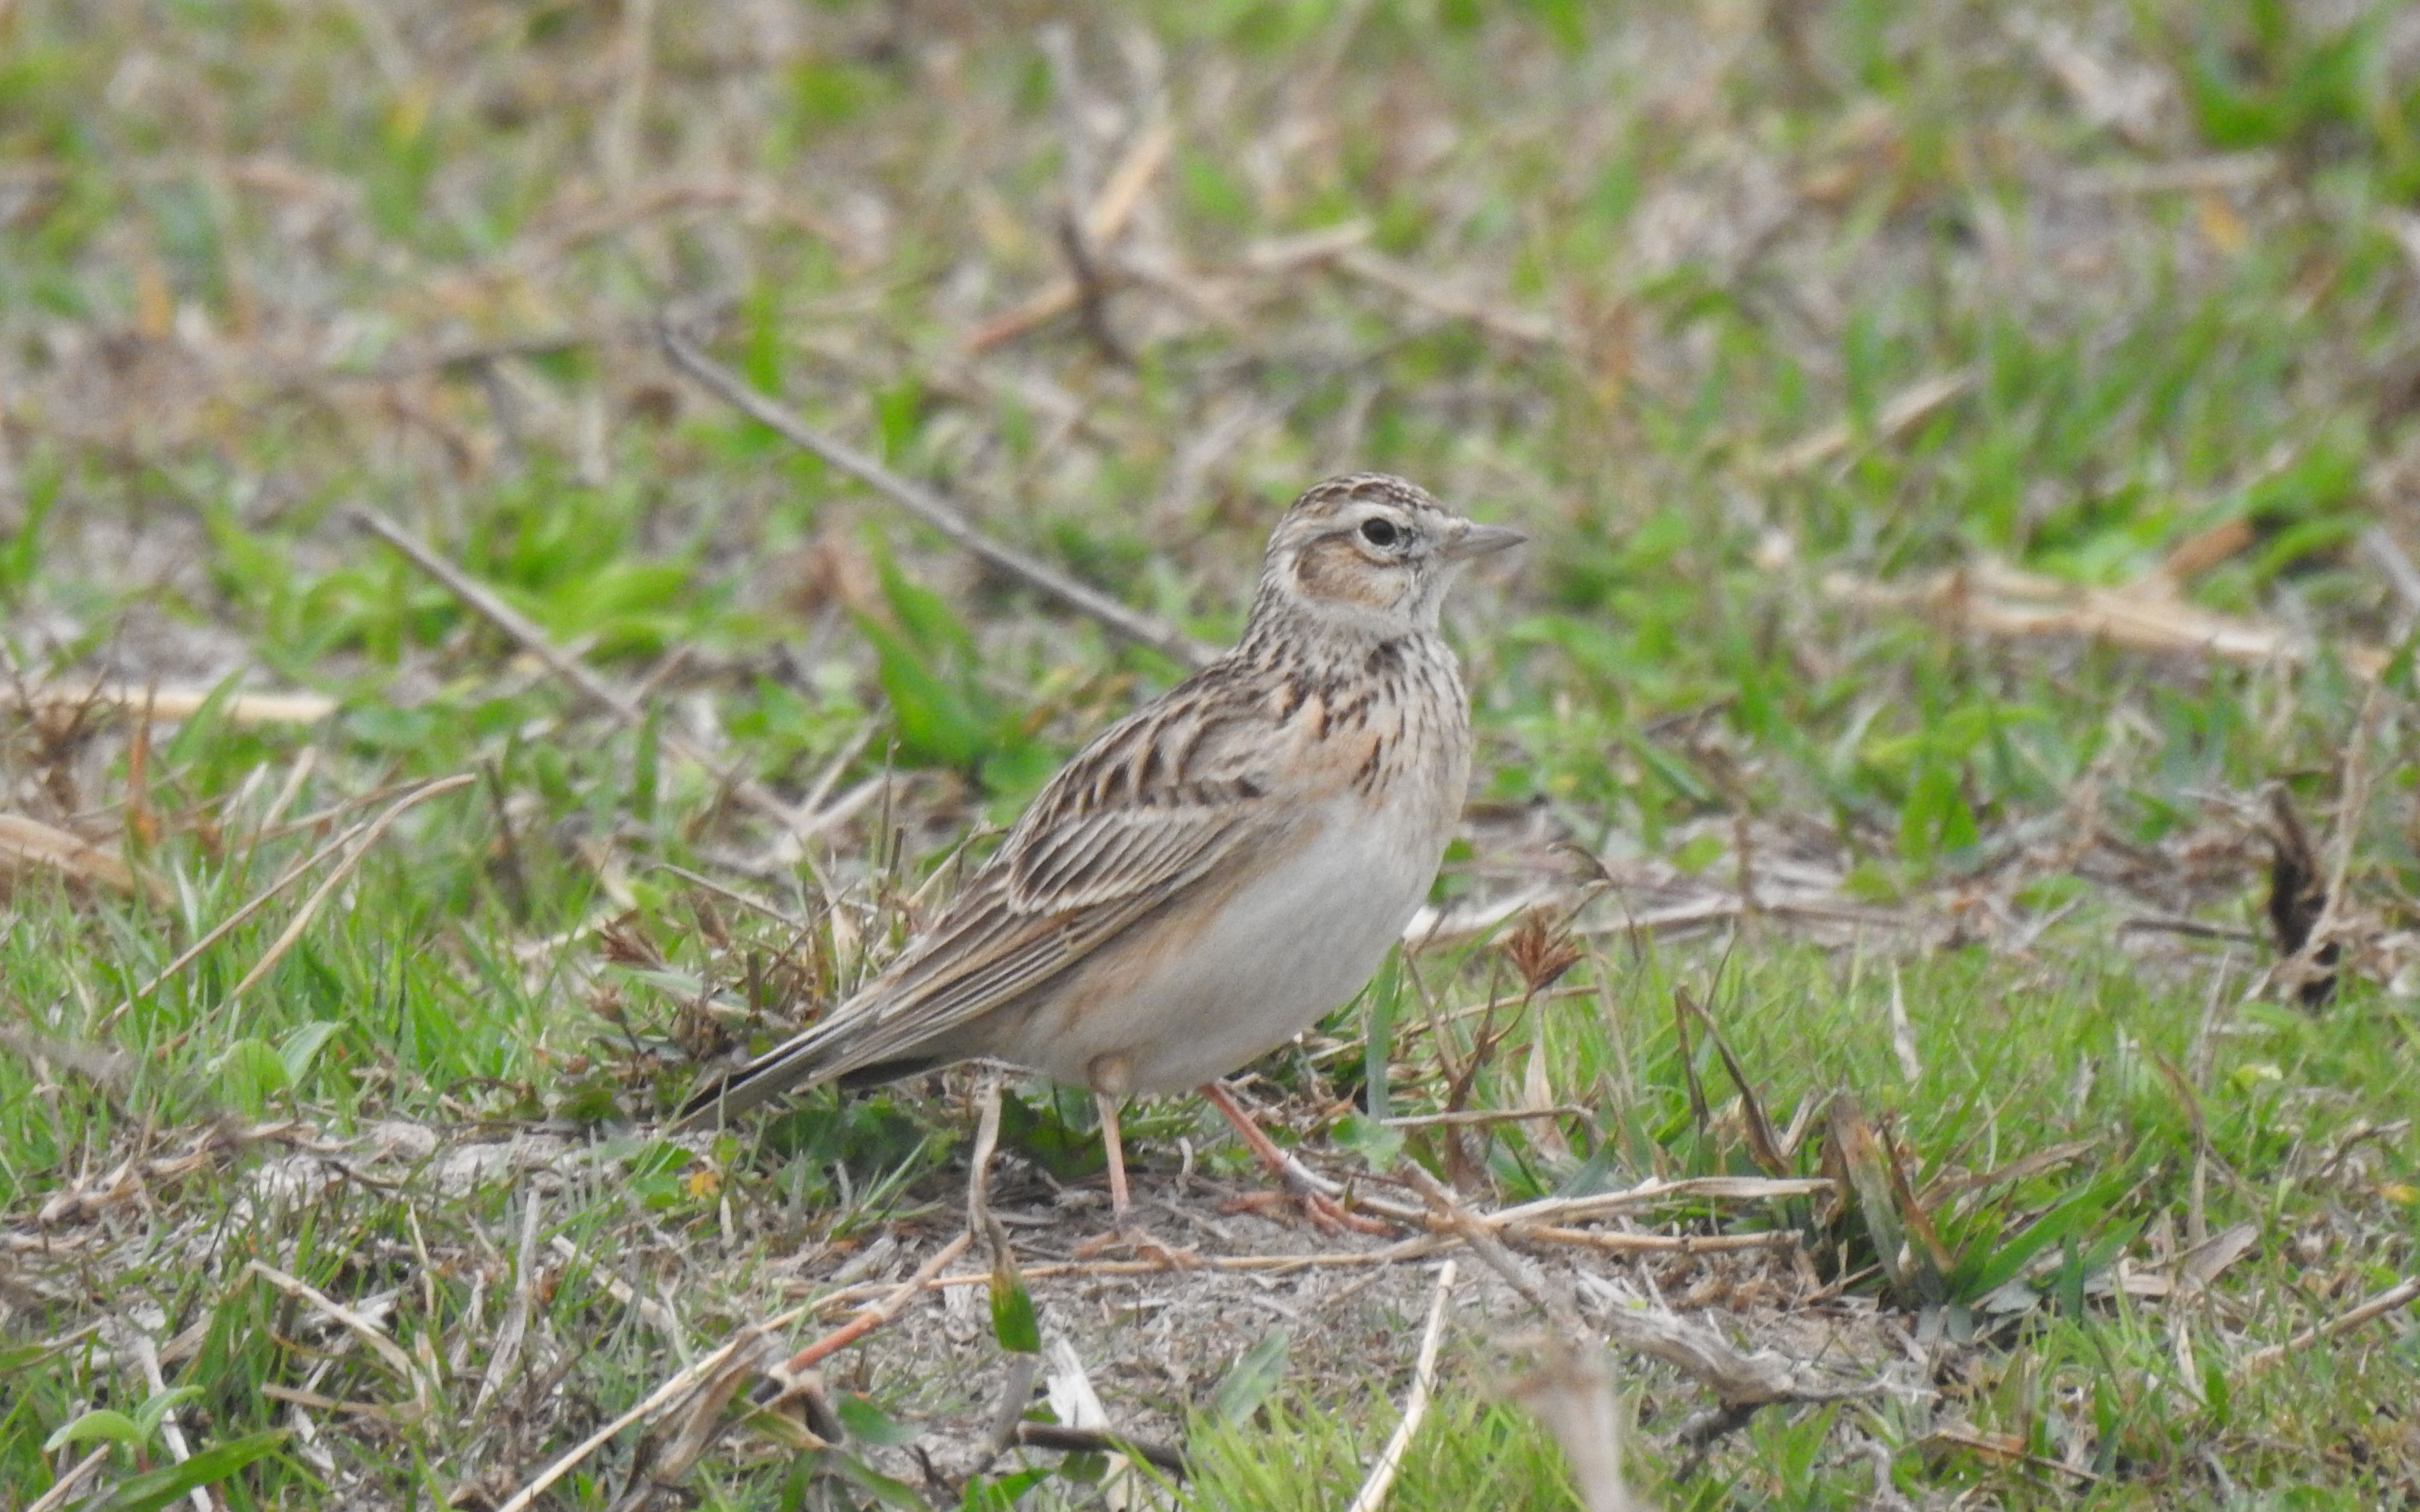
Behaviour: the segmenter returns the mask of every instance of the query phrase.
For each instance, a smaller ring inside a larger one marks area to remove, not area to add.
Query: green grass
[[[1096,185],[1157,120],[1172,144],[1117,253],[1116,360],[1069,315],[974,354],[968,335],[1058,276],[1069,121],[1032,16],[661,7],[641,49],[615,7],[26,4],[0,12],[0,645],[12,679],[317,688],[338,711],[314,726],[238,723],[222,702],[137,742],[123,719],[0,713],[0,808],[94,840],[157,889],[0,870],[0,1504],[23,1504],[115,1434],[98,1486],[170,1465],[121,1326],[150,1335],[190,1447],[240,1446],[338,1402],[219,1485],[229,1507],[502,1498],[710,1344],[890,1236],[953,1232],[968,1134],[963,1084],[819,1099],[694,1157],[649,1132],[710,1054],[845,990],[1069,752],[1177,670],[999,579],[679,378],[647,334],[666,307],[698,317],[719,357],[907,475],[943,482],[989,530],[1210,640],[1233,635],[1274,510],[1322,471],[1378,466],[1534,535],[1522,563],[1467,585],[1448,616],[1477,695],[1480,792],[1441,903],[1560,881],[1578,960],[1533,997],[1502,934],[1424,951],[1258,1075],[1295,1138],[1446,1170],[1483,1207],[1656,1175],[1834,1174],[1854,1196],[1658,1214],[1668,1231],[1797,1230],[1807,1266],[1676,1261],[1658,1284],[1758,1342],[1793,1324],[1838,1326],[1898,1375],[1873,1397],[1765,1410],[1691,1469],[1676,1428],[1707,1396],[1666,1367],[1616,1361],[1636,1484],[1666,1507],[1870,1505],[1883,1477],[1909,1504],[2371,1506],[2420,1495],[2420,1331],[2409,1310],[2247,1364],[2420,1268],[2420,790],[2412,623],[2363,532],[2420,546],[2412,344],[2420,67],[2390,9],[2054,5],[2022,26],[1996,7],[1117,7],[1078,27]],[[1299,1340],[1257,1408],[1221,1418],[1210,1386],[1102,1387],[1111,1409],[1190,1438],[1200,1506],[1342,1505],[1395,1418],[1412,1337],[1360,1321]],[[2081,588],[2140,587],[2182,545],[2235,524],[2245,538],[2180,584],[2190,606],[2288,629],[2311,648],[2290,666],[1964,630],[1854,592],[1993,562]],[[1394,1507],[1572,1505],[1555,1446],[1494,1388],[1505,1367],[1467,1303]],[[2347,872],[2347,971],[2320,1011],[2255,988],[2272,963],[2260,792],[2280,783]],[[343,514],[382,508],[646,702],[639,729],[605,718]],[[877,1334],[833,1380],[963,1448],[997,1352]],[[404,812],[241,997],[332,859],[149,990],[137,990],[292,867],[429,779],[476,778]],[[876,793],[800,856],[675,753],[686,738],[785,795]],[[720,1441],[683,1483],[714,1504],[756,1505],[821,1468],[749,1428]],[[1021,1167],[1081,1185],[1098,1170],[1088,1109],[1021,1088],[1007,1135]],[[1257,1180],[1205,1112],[1182,1099],[1130,1115],[1144,1165]],[[1397,1135],[1339,1108],[1517,1107],[1532,1072],[1582,1117]],[[415,1367],[404,1373],[245,1268],[256,1258],[375,1316]],[[1267,247],[1349,222],[1436,297]],[[1738,887],[1768,904],[1713,933],[1633,937],[1625,918]],[[2237,1224],[2254,1242],[2195,1298],[2127,1287]],[[480,1404],[536,1204],[525,1346]],[[606,1506],[627,1439],[558,1488],[560,1505]],[[1086,1504],[1080,1460],[1018,1504]],[[1892,401],[1956,374],[1965,384],[1900,424]],[[453,1153],[520,1135],[520,1156],[469,1174]],[[2234,937],[2148,932],[2184,914]]]

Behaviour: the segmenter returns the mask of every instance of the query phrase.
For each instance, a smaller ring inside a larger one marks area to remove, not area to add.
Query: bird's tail
[[[752,1060],[744,1067],[693,1092],[668,1127],[673,1132],[721,1124],[741,1113],[826,1080],[845,1068],[833,1064],[835,1013]]]

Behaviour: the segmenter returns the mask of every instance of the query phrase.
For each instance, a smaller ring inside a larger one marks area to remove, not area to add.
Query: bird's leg
[[[1343,1189],[1309,1169],[1299,1160],[1275,1144],[1222,1083],[1214,1080],[1202,1085],[1198,1090],[1227,1119],[1254,1155],[1295,1195],[1306,1214],[1316,1227],[1381,1235],[1392,1232],[1385,1224],[1350,1212],[1338,1199]]]
[[[1104,1147],[1112,1209],[1112,1228],[1076,1246],[1078,1257],[1086,1257],[1121,1246],[1128,1246],[1138,1255],[1175,1268],[1196,1263],[1191,1250],[1171,1248],[1144,1231],[1133,1216],[1119,1123],[1120,1103],[1127,1088],[1127,1068],[1122,1058],[1103,1057],[1093,1065],[1094,1093]]]
[[[1120,1097],[1096,1090],[1094,1094],[1105,1149],[1113,1223],[1121,1227],[1126,1224],[1130,1204],[1119,1122]]]

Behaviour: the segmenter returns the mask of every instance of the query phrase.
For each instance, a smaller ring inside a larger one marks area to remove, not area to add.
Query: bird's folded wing
[[[1034,850],[1001,859],[975,879],[916,948],[818,1028],[831,1034],[826,1075],[897,1058],[1041,985],[1081,961],[1144,915],[1180,899],[1213,870],[1246,862],[1266,827],[1257,806],[1218,805],[1114,810],[1091,814]]]
[[[1286,805],[1271,801],[1274,723],[1255,686],[1221,662],[1103,733],[1045,786],[992,858],[900,959],[824,1019],[721,1084],[692,1098],[683,1120],[761,1103],[783,1090],[888,1064],[972,1054],[966,1030],[984,1015],[1041,988],[1160,907],[1178,907],[1215,870],[1227,877],[1249,868],[1284,832]]]

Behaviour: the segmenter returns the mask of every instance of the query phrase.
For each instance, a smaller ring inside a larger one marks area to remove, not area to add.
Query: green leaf
[[[1001,1347],[1009,1351],[1027,1354],[1040,1353],[1041,1346],[1037,1317],[1029,1292],[1012,1258],[1002,1249],[996,1257],[990,1279],[990,1307],[994,1335]]]
[[[30,584],[40,561],[39,544],[42,525],[58,499],[64,473],[54,465],[27,468],[22,490],[21,520],[15,532],[0,544],[0,597],[12,596]]]
[[[287,1429],[275,1429],[222,1443],[196,1454],[182,1462],[132,1477],[117,1485],[108,1495],[93,1504],[94,1512],[155,1512],[184,1497],[194,1489],[221,1480],[271,1453],[289,1435]]]
[[[888,462],[897,463],[921,426],[923,411],[923,393],[922,384],[911,375],[873,395],[881,456]]]
[[[903,757],[912,763],[970,769],[991,748],[991,722],[962,687],[944,678],[907,640],[866,615],[858,615],[859,628],[875,648],[877,659],[877,677],[892,708]]]
[[[57,1429],[43,1443],[44,1453],[53,1453],[69,1446],[96,1440],[104,1440],[140,1450],[147,1441],[148,1434],[125,1413],[108,1409],[93,1409]]]
[[[2107,1206],[2123,1193],[2132,1179],[2132,1166],[2125,1172],[2074,1190],[1998,1246],[1971,1251],[1950,1281],[1954,1293],[1966,1298],[1980,1297],[2018,1275],[2037,1254],[2052,1244],[2069,1241],[2105,1212]]]
[[[1920,765],[1900,814],[1900,851],[1910,860],[1925,860],[1972,847],[1978,839],[1978,824],[1961,791],[1956,769],[1947,762],[1928,759]]]
[[[883,1446],[897,1446],[909,1443],[921,1435],[923,1427],[890,1417],[865,1396],[848,1394],[839,1397],[834,1404],[836,1413],[854,1440]]]
[[[1050,1468],[1038,1466],[1025,1469],[999,1478],[978,1475],[969,1481],[962,1495],[959,1512],[1008,1512],[1022,1495],[1052,1475]]]
[[[161,1424],[177,1405],[201,1396],[199,1386],[185,1385],[154,1392],[140,1407],[134,1415],[135,1425],[147,1443],[157,1431]]]
[[[633,759],[630,808],[633,816],[642,825],[652,825],[655,819],[659,786],[661,704],[651,702],[635,741]]]
[[[223,1095],[228,1103],[250,1117],[260,1117],[272,1094],[291,1088],[283,1059],[275,1049],[257,1038],[247,1037],[236,1041],[217,1057],[215,1068],[221,1079]]]
[[[322,1020],[302,1025],[288,1033],[280,1042],[277,1055],[288,1088],[299,1088],[325,1044],[345,1027],[341,1022]]]
[[[1281,1326],[1272,1329],[1239,1357],[1214,1390],[1210,1411],[1217,1419],[1232,1425],[1244,1423],[1258,1410],[1283,1379],[1291,1339],[1289,1331]]]
[[[1364,1104],[1372,1120],[1382,1120],[1390,1116],[1389,1065],[1394,1020],[1401,995],[1401,950],[1389,949],[1368,993],[1365,1018],[1364,1071]]]
[[[905,1512],[930,1512],[929,1504],[914,1488],[869,1468],[854,1456],[836,1450],[822,1451],[822,1464],[830,1473],[874,1497],[877,1504]]]
[[[971,630],[944,596],[912,580],[886,550],[876,553],[877,575],[884,598],[900,628],[916,648],[931,655],[951,649],[970,656],[978,649]]]
[[[1404,1132],[1367,1116],[1356,1113],[1340,1119],[1329,1131],[1330,1141],[1339,1147],[1359,1154],[1373,1170],[1384,1171],[1393,1165],[1406,1142]]]
[[[161,755],[163,765],[171,768],[194,764],[205,751],[221,743],[227,732],[224,713],[226,702],[234,694],[242,675],[240,671],[232,673],[214,686],[200,706],[182,723]]]

